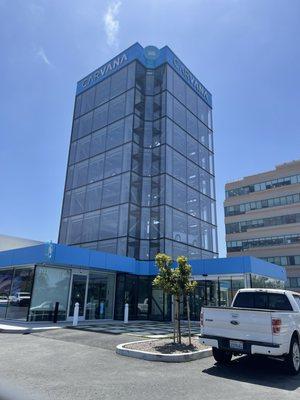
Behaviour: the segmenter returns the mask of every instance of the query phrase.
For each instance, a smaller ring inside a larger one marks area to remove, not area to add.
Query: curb
[[[149,361],[154,361],[174,363],[187,362],[212,356],[212,349],[210,348],[202,350],[197,351],[192,353],[178,354],[159,354],[151,352],[146,352],[139,350],[137,350],[126,348],[127,345],[134,343],[140,343],[147,342],[150,340],[143,340],[141,341],[132,342],[120,344],[116,347],[116,353],[120,355],[144,360]]]
[[[10,329],[0,328],[0,333],[17,334],[28,334],[33,332],[32,329]]]
[[[0,328],[0,335],[1,333],[6,334],[28,334],[35,333],[52,330],[62,329],[61,327],[49,328],[45,327],[47,328],[24,328],[16,329],[4,328]]]

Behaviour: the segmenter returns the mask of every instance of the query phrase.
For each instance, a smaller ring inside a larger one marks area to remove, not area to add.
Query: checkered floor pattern
[[[135,336],[151,337],[154,336],[165,336],[169,335],[173,333],[173,324],[169,322],[156,322],[150,321],[134,322],[130,322],[126,324],[115,321],[117,322],[111,322],[95,324],[79,325],[76,327],[72,327],[72,329],[112,334],[131,334]],[[194,320],[191,324],[191,330],[192,334],[200,334],[200,329],[199,322],[194,322]],[[188,327],[186,322],[182,320],[182,333],[184,334],[188,333]]]

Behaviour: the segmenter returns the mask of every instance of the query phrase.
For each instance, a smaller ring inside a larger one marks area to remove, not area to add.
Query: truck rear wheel
[[[286,357],[285,361],[287,369],[290,374],[295,375],[299,373],[300,371],[300,351],[299,342],[297,337],[293,336],[291,341],[289,354]]]
[[[232,357],[232,352],[224,350],[223,350],[213,347],[212,350],[213,356],[216,361],[221,364],[226,364],[230,362]]]

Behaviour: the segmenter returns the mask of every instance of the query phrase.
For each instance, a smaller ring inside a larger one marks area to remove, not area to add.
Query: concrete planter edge
[[[157,361],[161,362],[174,363],[187,362],[212,356],[212,348],[205,349],[190,353],[178,354],[159,354],[152,352],[148,352],[126,348],[129,345],[133,343],[141,343],[151,341],[153,341],[153,339],[149,340],[145,340],[125,343],[117,345],[116,349],[116,353],[122,356],[130,357],[144,360],[149,361]]]

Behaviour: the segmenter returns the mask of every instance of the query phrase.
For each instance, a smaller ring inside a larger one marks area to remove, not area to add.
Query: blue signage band
[[[212,106],[212,95],[191,72],[177,56],[172,51],[167,45],[160,49],[159,49],[154,46],[148,46],[144,48],[138,43],[136,43],[119,54],[108,62],[91,73],[77,83],[77,88],[76,93],[77,95],[95,85],[135,60],[137,60],[147,68],[156,68],[167,62],[183,79],[211,108]]]

